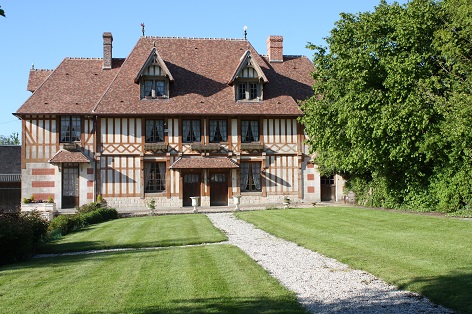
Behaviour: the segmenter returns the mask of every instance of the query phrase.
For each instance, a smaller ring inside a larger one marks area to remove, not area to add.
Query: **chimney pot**
[[[113,37],[111,32],[104,32],[103,35],[103,69],[111,69],[112,67],[112,45]]]
[[[266,42],[267,46],[267,53],[269,58],[269,62],[283,62],[283,36],[280,36],[270,35],[267,40]]]

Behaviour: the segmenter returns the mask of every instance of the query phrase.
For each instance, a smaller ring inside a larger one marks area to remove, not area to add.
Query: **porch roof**
[[[49,161],[49,163],[88,163],[91,161],[80,151],[70,151],[62,149],[63,150],[58,151]]]
[[[201,169],[226,169],[239,168],[239,165],[230,158],[222,157],[189,157],[183,158],[181,157],[173,163],[170,167],[172,169],[196,169],[194,168]]]

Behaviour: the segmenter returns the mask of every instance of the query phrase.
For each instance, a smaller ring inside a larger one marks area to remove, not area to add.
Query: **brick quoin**
[[[93,174],[94,173],[94,169],[92,168],[87,168],[87,174]]]
[[[87,193],[87,199],[93,199],[93,193]]]
[[[309,174],[308,173],[307,178],[309,181],[313,181],[314,179],[314,174]]]
[[[93,181],[89,180],[88,182],[87,180],[87,187],[93,187]]]
[[[315,191],[315,187],[314,186],[311,186],[307,187],[307,192],[310,193],[314,193]]]
[[[38,168],[34,168],[36,169],[32,169],[32,175],[54,175],[55,173],[55,169],[52,168],[48,169]]]
[[[50,187],[55,187],[55,182],[53,181],[32,181],[32,186],[33,188]]]
[[[314,168],[314,164],[312,163],[308,163],[307,166],[307,168]]]

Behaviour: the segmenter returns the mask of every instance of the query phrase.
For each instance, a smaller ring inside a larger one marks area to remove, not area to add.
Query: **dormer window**
[[[263,84],[267,83],[268,81],[261,68],[251,54],[248,49],[241,58],[238,67],[229,81],[228,84],[234,87],[235,101],[263,101]]]
[[[256,82],[239,82],[238,85],[237,100],[259,100],[260,98],[260,91],[259,84]]]
[[[145,79],[144,82],[144,97],[149,97],[153,98],[162,97],[166,96],[166,92],[165,85],[166,87],[165,80],[153,79]]]
[[[153,48],[150,55],[135,79],[135,83],[140,83],[140,99],[158,99],[169,98],[169,86],[172,81],[173,83],[173,78],[164,62],[155,48]]]

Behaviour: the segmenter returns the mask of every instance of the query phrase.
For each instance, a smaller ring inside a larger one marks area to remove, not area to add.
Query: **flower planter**
[[[192,202],[191,205],[192,203],[193,209],[193,213],[198,213],[198,211],[197,207],[199,203],[199,197],[190,197]]]
[[[40,213],[43,218],[49,221],[51,221],[54,217],[55,212],[56,214],[56,204],[54,203],[25,203],[21,204],[21,212],[29,212],[36,211]]]
[[[233,202],[235,206],[235,210],[238,211],[240,211],[240,207],[239,209],[241,195],[234,195],[233,198]]]

